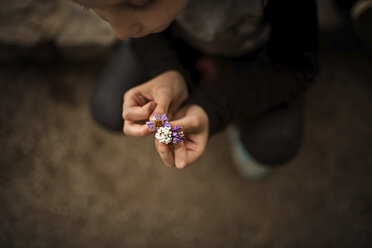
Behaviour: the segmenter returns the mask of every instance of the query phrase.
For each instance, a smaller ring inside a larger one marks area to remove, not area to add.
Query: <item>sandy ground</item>
[[[91,120],[89,110],[89,98],[92,86],[103,65],[83,65],[66,63],[2,65],[0,71],[0,247],[211,247],[370,247],[372,224],[372,61],[361,49],[323,49],[322,60],[323,68],[316,84],[309,90],[306,111],[306,134],[303,148],[295,159],[285,166],[275,170],[264,181],[252,182],[243,180],[235,170],[231,160],[226,132],[212,138],[204,155],[196,164],[182,171],[165,167],[155,152],[152,137],[142,138],[125,137],[104,131]],[[328,47],[336,41],[329,40],[323,43]]]

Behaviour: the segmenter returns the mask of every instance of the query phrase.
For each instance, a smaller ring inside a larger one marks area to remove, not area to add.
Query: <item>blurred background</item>
[[[0,6],[0,247],[322,247],[370,247],[372,240],[372,59],[370,47],[360,39],[351,21],[349,6],[341,6],[330,0],[318,0],[322,68],[316,83],[308,92],[306,111],[306,131],[304,145],[298,156],[285,166],[275,170],[264,180],[256,182],[243,180],[233,166],[226,133],[220,133],[212,138],[204,155],[196,164],[182,171],[165,168],[153,147],[153,137],[135,138],[107,132],[94,123],[89,112],[90,93],[98,75],[110,56],[117,42],[108,24],[99,20],[91,13],[68,1],[30,0],[1,0]]]

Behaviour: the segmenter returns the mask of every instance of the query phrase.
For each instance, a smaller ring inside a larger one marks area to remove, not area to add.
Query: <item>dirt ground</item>
[[[0,247],[238,247],[338,247],[370,247],[372,224],[372,59],[361,50],[351,46],[333,50],[335,40],[323,41],[322,70],[316,83],[308,92],[306,112],[306,134],[303,148],[295,159],[285,166],[274,170],[268,178],[258,182],[244,181],[235,170],[230,155],[226,132],[212,138],[204,155],[197,163],[182,171],[163,166],[154,149],[152,137],[142,138],[125,137],[105,131],[92,121],[89,111],[89,99],[93,84],[104,63],[87,65],[65,62],[42,64],[26,63],[0,66],[0,73]]]

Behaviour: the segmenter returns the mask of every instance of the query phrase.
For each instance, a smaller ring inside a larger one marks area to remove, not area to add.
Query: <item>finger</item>
[[[178,120],[172,121],[170,123],[172,127],[179,126],[181,126],[183,131],[186,133],[190,133],[197,132],[202,128],[201,125],[200,121],[196,118],[192,116],[191,117],[183,118]]]
[[[188,158],[187,163],[187,165],[189,165],[193,163],[201,157],[202,153],[203,152],[199,152],[195,150],[186,150],[187,158]]]
[[[123,107],[123,111],[122,115],[124,120],[132,121],[136,121],[145,120],[149,119],[149,118],[151,114],[154,110],[156,106],[156,103],[151,101],[142,106],[136,106],[128,107],[124,105]]]
[[[135,136],[140,137],[147,136],[153,132],[148,128],[148,126],[147,125],[143,125],[130,121],[124,121],[124,124],[123,131],[126,135],[131,136]]]
[[[179,143],[177,144],[173,144],[173,150],[175,162],[175,166],[179,169],[183,169],[184,168],[188,165],[187,160],[187,156],[186,149],[184,143]]]
[[[201,137],[203,136],[192,134],[190,134],[184,144],[185,146],[187,157],[187,165],[189,165],[193,163],[201,157],[204,152],[206,148],[207,140],[207,136]]]
[[[156,147],[157,145],[157,150],[161,158],[166,166],[170,167],[174,167],[174,156],[172,151],[169,146],[169,145],[162,143],[155,139]]]
[[[160,93],[156,96],[155,97],[155,101],[157,105],[153,112],[159,115],[159,116],[163,113],[168,114],[169,106],[171,101],[169,96],[166,94],[160,94]]]
[[[144,105],[148,102],[154,99],[151,99],[153,98],[147,96],[139,91],[133,89],[126,92],[123,97],[124,106],[127,107],[140,106]]]
[[[149,101],[153,101],[154,99],[151,94],[142,90],[130,89],[132,90],[127,91],[123,96],[123,101],[126,102],[127,102],[128,106],[143,105]]]

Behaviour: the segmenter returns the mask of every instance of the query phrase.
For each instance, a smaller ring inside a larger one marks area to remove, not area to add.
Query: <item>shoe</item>
[[[369,48],[372,48],[372,0],[360,0],[354,4],[351,10],[351,17],[359,38],[360,38],[363,43]]]
[[[242,177],[247,180],[252,180],[256,181],[261,179],[268,175],[271,169],[268,167],[256,161],[252,157],[247,151],[244,146],[240,138],[239,130],[235,126],[231,126],[228,131],[228,135],[231,145],[231,153],[234,164],[237,170]]]

